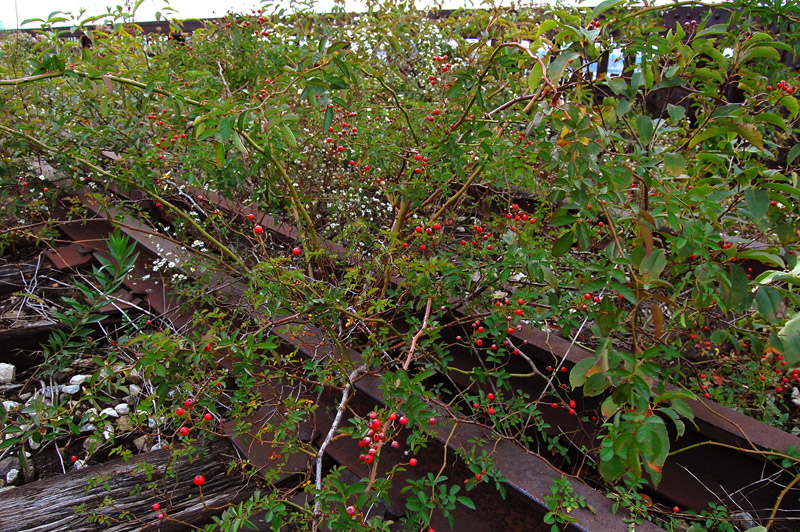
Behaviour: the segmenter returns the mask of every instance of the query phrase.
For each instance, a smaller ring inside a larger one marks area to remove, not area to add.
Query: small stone
[[[2,403],[3,407],[7,412],[15,409],[21,406],[21,404],[15,401],[9,400],[7,400]]]
[[[92,375],[81,374],[77,374],[72,377],[69,382],[70,385],[77,385],[79,386],[83,384],[87,381],[91,379]]]
[[[6,483],[9,485],[17,485],[21,480],[20,471],[17,469],[11,469],[6,475]]]
[[[90,423],[86,423],[88,424],[81,425],[79,428],[80,432],[85,433],[89,432],[93,432],[96,428],[94,424]]]
[[[28,445],[31,450],[35,451],[39,449],[40,445],[40,444],[35,442],[30,436],[28,439]]]
[[[65,394],[72,395],[77,394],[80,390],[80,385],[75,384],[72,384],[68,385],[64,385],[60,387],[61,392]]]
[[[129,387],[129,392],[132,397],[138,397],[138,395],[140,395],[142,391],[141,387],[135,384],[131,384]]]
[[[148,440],[149,438],[145,435],[143,435],[133,440],[133,445],[141,452],[143,452],[147,447],[149,443]]]
[[[13,469],[20,469],[21,465],[19,459],[15,456],[10,456],[0,460],[0,475],[4,478],[9,471]]]
[[[110,407],[102,410],[99,415],[113,418],[117,418],[120,416],[119,415],[115,409]]]
[[[11,384],[14,380],[16,376],[16,369],[14,365],[5,363],[0,363],[0,383],[5,384]]]
[[[126,415],[121,415],[115,422],[118,429],[124,431],[129,431],[134,428],[130,416]]]
[[[121,416],[128,415],[130,412],[130,406],[126,403],[120,403],[114,407],[114,411]]]
[[[126,377],[126,381],[130,383],[136,384],[140,384],[143,380],[139,371],[135,368],[131,368]]]

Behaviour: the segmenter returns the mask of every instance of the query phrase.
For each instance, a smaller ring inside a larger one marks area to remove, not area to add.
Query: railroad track
[[[755,520],[768,518],[774,504],[793,477],[762,456],[739,452],[735,449],[784,450],[800,442],[798,438],[707,400],[699,399],[691,403],[698,424],[677,441],[674,448],[688,447],[706,441],[716,441],[730,447],[698,446],[669,458],[663,469],[663,480],[652,494],[666,509],[673,503],[684,509],[703,510],[709,502],[724,503]],[[508,499],[503,502],[497,490],[483,482],[472,493],[477,509],[461,508],[455,516],[457,530],[550,530],[541,520],[548,509],[544,501],[553,480],[562,474],[539,455],[530,453],[505,438],[497,443],[495,463],[505,477]],[[137,241],[144,261],[163,257],[179,265],[185,262],[190,251],[130,216],[101,206],[83,196],[83,203],[94,217],[87,223],[63,223],[57,227],[72,243],[47,253],[54,266],[62,268],[82,267],[91,262],[93,253],[103,253],[104,239],[113,228],[107,217],[119,216],[119,228]],[[560,390],[545,389],[546,378],[514,379],[513,385],[534,397],[541,396],[562,406],[572,399],[580,413],[597,414],[595,423],[567,413],[566,407],[540,409],[544,420],[553,427],[553,435],[572,435],[568,440],[574,452],[584,446],[596,447],[601,428],[600,404],[603,398],[585,398]],[[455,457],[461,442],[476,438],[491,442],[494,434],[485,424],[455,422],[456,416],[442,404],[436,407],[443,422],[434,427],[435,441],[418,455],[420,466],[404,474],[416,480],[439,464],[446,464],[450,478],[469,478],[472,473]],[[512,334],[515,343],[542,375],[550,374],[547,366],[570,369],[579,361],[594,355],[551,333],[527,327]],[[143,281],[134,277],[126,281],[125,291],[117,296],[181,329],[192,319],[170,295],[168,285],[156,280]],[[578,519],[574,529],[592,531],[627,530],[621,519],[611,513],[611,501],[582,482],[572,482],[577,495],[583,495],[596,512],[578,509],[572,515]],[[333,343],[323,332],[307,324],[294,323],[273,331],[289,348],[310,361],[334,355]],[[223,198],[204,192],[207,201],[233,220],[243,221],[248,214],[255,215],[271,237],[291,249],[298,233],[290,224],[278,223],[256,210],[245,210]],[[368,375],[356,382],[351,408],[362,415],[384,406],[379,378]],[[326,457],[350,470],[355,480],[366,474],[353,441],[340,440],[326,448]],[[234,438],[250,462],[267,467],[276,450],[256,436],[261,427],[256,425],[252,435]],[[453,347],[453,366],[466,371],[475,365],[475,353],[456,339],[457,328],[443,328],[444,339]],[[790,530],[800,507],[795,489],[784,495],[773,530]],[[334,420],[330,414],[299,428],[318,447]],[[386,452],[381,457],[379,473],[384,472],[407,457]],[[329,412],[335,411],[341,392],[330,388],[321,397]],[[508,371],[523,374],[531,371],[530,362],[521,357],[511,361]],[[245,288],[219,278],[219,288],[235,298]],[[396,519],[405,511],[399,492],[395,503],[384,510]],[[465,376],[454,370],[444,377],[461,386],[470,385]],[[342,255],[345,250],[327,242],[327,251]],[[357,366],[362,355],[350,349],[348,355]],[[647,522],[636,530],[660,530]],[[439,529],[449,529],[447,522],[433,523]],[[264,317],[253,313],[252,320],[263,321]],[[456,308],[452,319],[461,317]]]

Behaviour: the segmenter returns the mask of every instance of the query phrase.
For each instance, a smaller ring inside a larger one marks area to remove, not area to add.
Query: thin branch
[[[321,523],[320,507],[322,501],[321,497],[322,485],[322,466],[324,454],[334,435],[341,424],[343,413],[350,398],[352,387],[352,382],[367,368],[364,366],[359,366],[350,373],[344,387],[341,400],[334,420],[327,434],[325,439],[319,449],[316,462],[316,498],[313,513],[313,531],[317,531]]]
[[[403,365],[403,369],[407,370],[410,365],[418,341],[427,327],[428,323],[428,319],[430,316],[432,300],[430,296],[427,301],[423,322],[420,328],[414,336],[411,341],[408,354],[406,360]]]

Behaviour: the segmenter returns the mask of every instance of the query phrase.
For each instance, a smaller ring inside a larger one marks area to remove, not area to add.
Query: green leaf
[[[601,373],[594,373],[589,376],[583,386],[584,395],[588,397],[593,397],[598,395],[610,386],[607,377]]]
[[[458,502],[467,507],[473,510],[477,509],[476,508],[473,501],[468,497],[466,496],[458,496],[457,498]]]
[[[640,138],[644,144],[648,144],[651,139],[653,134],[654,128],[653,120],[649,116],[643,115],[637,115],[636,120],[636,128]]]
[[[756,250],[744,250],[737,254],[740,259],[750,259],[767,264],[770,264],[780,268],[785,268],[786,266],[783,260],[777,255],[766,251]]]
[[[575,233],[571,230],[565,233],[555,242],[552,253],[556,257],[564,255],[570,248],[574,242],[575,238]]]
[[[784,307],[783,298],[778,290],[770,286],[763,286],[758,289],[756,296],[756,300],[757,308],[762,317],[769,323],[771,323],[778,319],[779,313],[782,317]]]
[[[558,27],[558,22],[554,19],[546,19],[540,24],[535,35],[536,39],[544,33],[552,30]]]
[[[281,126],[281,130],[282,136],[285,142],[291,147],[297,147],[297,142],[294,135],[288,125],[282,122]]]
[[[568,64],[573,60],[579,56],[579,52],[569,49],[562,52],[556,59],[552,61],[548,67],[548,77],[554,84],[558,84],[559,80],[563,77],[564,72]]]
[[[642,260],[639,266],[640,274],[647,279],[647,282],[658,278],[663,271],[667,263],[667,261],[664,250],[660,249],[655,249],[651,254]]]
[[[610,78],[605,82],[611,90],[617,95],[622,95],[628,93],[628,85],[626,81],[623,77],[613,77],[615,78]]]
[[[595,363],[594,358],[588,357],[577,362],[571,371],[569,376],[570,384],[573,390],[583,386],[587,379],[589,370],[594,367]]]
[[[766,191],[757,189],[748,188],[745,192],[745,201],[747,208],[754,220],[758,220],[764,217],[769,207],[770,202],[769,197]]]
[[[784,119],[779,115],[775,113],[768,112],[760,113],[753,118],[754,121],[766,123],[780,128],[787,132],[789,131],[789,127]]]
[[[726,308],[732,311],[744,311],[750,308],[752,304],[752,294],[750,291],[750,282],[744,269],[736,264],[731,264],[727,276],[731,283],[720,282],[720,289],[722,292],[722,299]]]
[[[617,104],[617,116],[621,117],[628,112],[632,108],[632,104],[629,100],[625,99],[620,99]]]
[[[677,177],[683,173],[686,167],[686,160],[680,153],[664,152],[664,164],[666,172],[675,177]]]
[[[686,109],[684,107],[671,104],[667,104],[667,110],[670,117],[673,122],[677,123],[684,117]]]
[[[768,58],[776,61],[780,61],[780,54],[775,48],[768,44],[761,45],[761,44],[749,48],[742,56],[742,60],[757,58]]]
[[[218,167],[221,168],[224,166],[225,156],[225,148],[223,144],[217,141],[215,148],[215,160]]]
[[[787,167],[791,165],[794,160],[800,155],[800,143],[793,146],[789,151],[787,155]]]
[[[535,92],[538,88],[541,82],[543,77],[543,73],[542,64],[536,61],[528,77],[528,87],[531,92]]]
[[[334,115],[334,109],[329,106],[326,110],[323,125],[323,133],[327,133],[329,128],[331,125]]]
[[[592,12],[590,20],[596,19],[598,15],[612,8],[617,5],[621,4],[625,0],[605,0],[597,5]]]
[[[797,99],[795,97],[788,95],[783,95],[780,100],[780,103],[791,113],[792,119],[797,118],[799,107]]]

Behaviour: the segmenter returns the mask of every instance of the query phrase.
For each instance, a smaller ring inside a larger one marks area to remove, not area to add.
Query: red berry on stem
[[[263,227],[259,225],[254,226],[254,230],[255,234],[259,234],[259,235],[263,233]]]
[[[415,467],[416,466],[418,462],[416,458],[411,458],[409,462],[409,465],[413,467]]]
[[[194,477],[193,482],[196,486],[200,487],[201,486],[205,483],[205,479],[203,475],[198,475]]]
[[[152,507],[153,511],[157,511],[160,510],[160,504],[158,503],[154,503]]]

